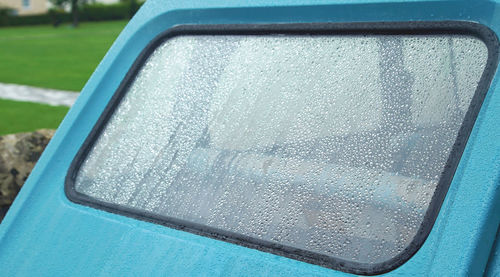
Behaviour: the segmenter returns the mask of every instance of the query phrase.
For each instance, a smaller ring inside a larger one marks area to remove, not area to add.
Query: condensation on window
[[[75,190],[94,199],[162,216],[175,218],[258,239],[353,262],[373,264],[386,261],[401,253],[416,235],[441,176],[487,61],[488,49],[480,39],[465,35],[350,35],[328,36],[300,35],[184,35],[165,40],[147,59],[80,167],[75,183]]]

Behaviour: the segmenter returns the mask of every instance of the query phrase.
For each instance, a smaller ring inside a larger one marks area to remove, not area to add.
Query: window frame
[[[435,222],[464,150],[477,117],[498,65],[498,56],[499,40],[495,33],[487,27],[477,23],[461,21],[409,21],[405,22],[367,22],[345,23],[294,23],[272,24],[227,24],[205,25],[181,25],[175,26],[158,35],[144,48],[131,67],[72,161],[65,179],[64,191],[69,201],[113,213],[220,240],[290,258],[344,272],[365,275],[376,275],[391,271],[408,261],[420,248],[427,238]],[[156,214],[99,200],[75,191],[75,180],[81,166],[132,83],[138,73],[155,49],[167,40],[181,35],[249,35],[253,36],[274,35],[329,35],[333,36],[352,35],[468,35],[480,39],[488,48],[488,57],[483,71],[449,156],[421,225],[410,244],[400,253],[387,261],[375,264],[361,263],[335,258],[314,252],[270,242],[248,236],[171,217]]]
[[[26,9],[30,9],[31,7],[31,0],[22,0],[21,5],[22,3],[22,8],[26,10]],[[28,5],[25,5],[26,4]]]

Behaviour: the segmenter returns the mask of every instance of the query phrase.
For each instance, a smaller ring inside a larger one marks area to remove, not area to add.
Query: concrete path
[[[40,88],[22,85],[0,83],[0,98],[13,100],[20,101],[24,101],[41,103],[56,106],[72,106],[79,94],[75,92],[57,90]]]

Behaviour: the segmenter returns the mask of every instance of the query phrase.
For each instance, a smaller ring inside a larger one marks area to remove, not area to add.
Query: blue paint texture
[[[182,24],[318,22],[413,21],[464,20],[481,23],[498,34],[500,30],[500,5],[495,1],[329,1],[267,0],[245,1],[175,1],[149,0],[124,29],[90,79],[53,138],[0,227],[0,272],[6,276],[285,276],[345,276],[352,275],[291,259],[98,210],[73,203],[64,195],[64,179],[70,163],[139,53],[156,35],[175,25]],[[408,262],[384,275],[393,276],[477,276],[484,273],[500,220],[500,89],[495,75],[435,225],[423,246]]]
[[[487,266],[484,276],[489,277],[500,276],[500,233],[497,232],[497,234],[494,245],[490,254],[490,255]]]

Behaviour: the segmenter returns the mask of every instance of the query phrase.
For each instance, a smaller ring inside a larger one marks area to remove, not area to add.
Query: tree
[[[73,21],[72,25],[74,26],[72,27],[78,27],[79,21],[79,17],[78,10],[79,4],[82,4],[86,2],[86,0],[50,0],[51,3],[56,7],[60,9],[67,10],[65,9],[69,6],[70,7]]]
[[[79,22],[78,13],[78,0],[71,0],[71,10],[73,21],[73,27],[78,27]]]

